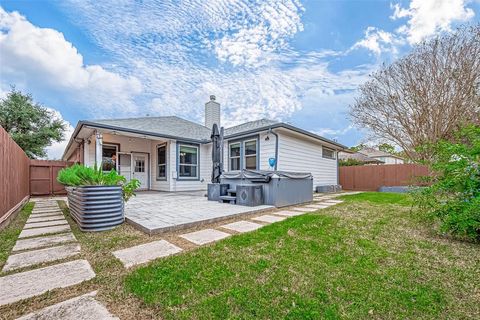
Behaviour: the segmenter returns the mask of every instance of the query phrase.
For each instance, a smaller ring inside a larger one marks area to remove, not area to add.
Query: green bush
[[[123,197],[125,201],[128,201],[131,197],[135,195],[134,191],[140,187],[140,182],[136,179],[132,179],[127,183],[126,177],[119,175],[114,169],[108,172],[104,172],[101,167],[97,168],[96,166],[92,167],[88,167],[83,165],[76,164],[72,166],[61,170],[57,177],[58,182],[64,185],[73,187],[84,186],[121,186],[123,191]]]
[[[425,146],[434,153],[433,159],[429,164],[433,172],[430,186],[414,193],[414,198],[420,210],[429,216],[440,220],[442,231],[451,233],[454,235],[480,241],[480,127],[473,125],[460,130],[452,141],[441,141],[434,145]]]

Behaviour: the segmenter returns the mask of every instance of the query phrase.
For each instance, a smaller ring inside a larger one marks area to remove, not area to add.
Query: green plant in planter
[[[124,176],[120,175],[114,170],[108,172],[104,172],[101,167],[96,166],[92,167],[76,164],[72,166],[61,170],[58,174],[57,181],[64,185],[73,187],[90,186],[121,186],[122,188],[124,201],[128,201],[131,197],[135,195],[134,191],[140,187],[140,183],[137,179],[133,179],[128,182]]]

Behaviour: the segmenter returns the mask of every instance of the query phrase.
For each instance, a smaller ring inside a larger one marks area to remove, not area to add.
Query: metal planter
[[[122,189],[120,186],[85,186],[83,187],[71,187],[67,188],[70,213],[72,217],[79,226],[82,231],[99,231],[110,230],[124,222],[124,205]]]

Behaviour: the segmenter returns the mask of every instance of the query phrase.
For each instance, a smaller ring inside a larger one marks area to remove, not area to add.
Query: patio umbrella
[[[211,138],[212,142],[212,162],[213,166],[212,171],[212,183],[219,183],[220,181],[221,169],[222,161],[221,148],[222,150],[221,142],[222,138],[219,132],[217,124],[214,124],[212,130]]]

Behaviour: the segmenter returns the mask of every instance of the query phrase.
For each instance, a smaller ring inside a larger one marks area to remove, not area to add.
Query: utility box
[[[224,196],[227,195],[227,191],[229,187],[229,184],[215,183],[209,183],[207,189],[208,187],[207,192],[208,200],[214,201],[218,201],[220,200],[220,196]]]
[[[249,206],[258,206],[264,204],[263,197],[263,186],[258,184],[237,184],[236,189],[236,204],[240,205]]]

